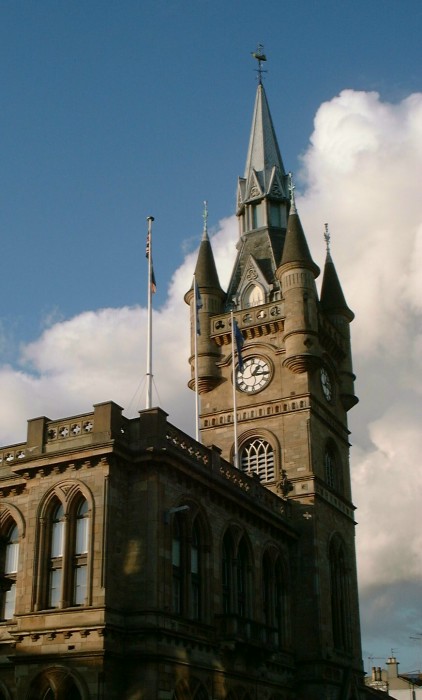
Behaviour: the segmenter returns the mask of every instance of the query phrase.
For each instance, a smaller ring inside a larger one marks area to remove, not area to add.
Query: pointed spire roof
[[[208,234],[207,222],[208,214],[207,203],[205,202],[203,218],[204,218],[204,224],[203,233],[200,245],[195,271],[195,278],[199,288],[213,288],[211,289],[222,291],[220,285],[214,257]]]
[[[321,305],[324,311],[328,314],[340,314],[344,316],[351,322],[354,317],[354,313],[347,305],[338,277],[333,261],[331,257],[329,244],[330,240],[330,236],[328,232],[328,226],[326,223],[324,236],[326,241],[327,247],[326,259],[324,268],[323,277],[320,300]]]
[[[274,167],[279,170],[280,174],[284,176],[285,172],[270,112],[264,87],[261,82],[258,85],[257,90],[251,131],[244,178],[248,182],[253,175],[254,171],[260,174],[261,184],[265,193],[267,193],[270,183],[271,175]]]
[[[296,207],[293,199],[288,221],[286,236],[280,266],[292,263],[305,267],[311,270],[315,278],[319,275],[320,271],[319,267],[313,262],[310,252]]]

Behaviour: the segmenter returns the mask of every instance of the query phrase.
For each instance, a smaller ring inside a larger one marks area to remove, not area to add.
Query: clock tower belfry
[[[237,213],[239,224],[237,255],[226,295],[221,291],[216,273],[208,274],[213,283],[202,282],[199,288],[211,295],[202,316],[201,337],[202,356],[198,357],[201,438],[204,445],[218,445],[224,458],[233,462],[237,451],[238,469],[260,480],[265,487],[279,495],[281,512],[288,515],[300,538],[294,557],[294,650],[307,685],[303,697],[320,699],[317,677],[331,672],[325,666],[335,664],[349,679],[349,689],[362,674],[359,613],[354,539],[355,533],[354,508],[351,497],[347,412],[359,400],[355,397],[349,324],[354,316],[346,303],[330,252],[327,225],[325,231],[327,249],[320,294],[315,283],[321,271],[312,258],[296,205],[292,181],[284,168],[261,78],[258,85],[244,176],[238,180]],[[242,362],[232,355],[231,312],[243,337]],[[192,289],[184,297],[191,307],[192,377],[189,386],[194,389],[194,335],[196,331]],[[203,270],[204,250],[202,241],[197,265]],[[236,417],[233,408],[233,375],[236,383]],[[340,697],[358,698],[352,689]],[[212,243],[206,241],[208,262]],[[207,269],[213,270],[214,259]]]

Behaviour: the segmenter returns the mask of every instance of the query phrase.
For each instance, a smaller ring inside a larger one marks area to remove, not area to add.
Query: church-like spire
[[[264,87],[261,82],[257,89],[253,118],[244,177],[247,181],[251,178],[254,172],[258,174],[265,193],[267,193],[270,182],[270,177],[274,166],[283,177],[285,172],[270,112]]]

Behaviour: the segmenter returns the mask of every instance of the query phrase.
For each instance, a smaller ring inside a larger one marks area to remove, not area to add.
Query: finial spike
[[[204,204],[203,219],[204,223],[203,228],[203,239],[207,239],[208,237],[208,204],[207,200],[204,200]]]
[[[269,72],[262,68],[262,63],[267,61],[266,55],[263,52],[263,48],[264,50],[263,44],[259,43],[255,52],[252,52],[252,56],[258,61],[258,69],[255,70],[258,74],[258,81],[259,85],[262,85],[262,77],[263,73]]]
[[[288,187],[290,194],[290,198],[291,206],[290,213],[296,214],[297,212],[295,198],[295,186],[293,180],[293,173],[289,171],[288,176]]]
[[[328,227],[328,223],[325,223],[324,226],[325,228],[324,233],[324,237],[326,244],[326,251],[328,255],[330,252],[330,238],[331,238]]]

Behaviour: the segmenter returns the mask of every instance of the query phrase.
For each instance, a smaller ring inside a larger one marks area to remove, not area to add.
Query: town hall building
[[[44,416],[29,420],[26,442],[0,448],[0,700],[363,700],[380,694],[364,685],[355,554],[355,523],[350,481],[348,412],[356,403],[350,334],[353,314],[346,302],[327,243],[320,295],[315,282],[321,271],[311,255],[294,198],[294,188],[282,160],[260,71],[245,171],[237,189],[238,252],[227,291],[222,290],[205,223],[195,271],[195,285],[184,295],[191,312],[191,388],[199,391],[199,442],[178,429],[161,408],[149,408],[130,420],[113,401],[96,405],[87,414],[52,420]],[[235,323],[241,337],[233,353],[232,333]]]

